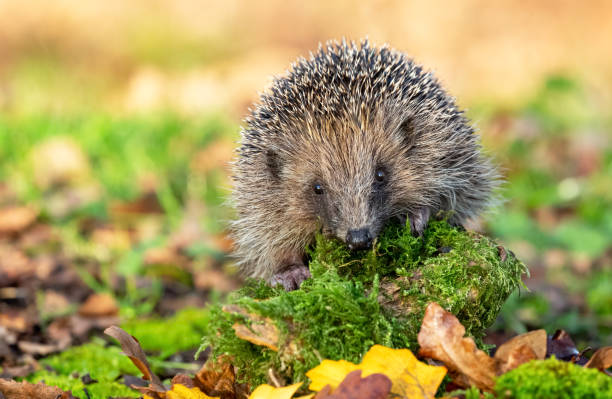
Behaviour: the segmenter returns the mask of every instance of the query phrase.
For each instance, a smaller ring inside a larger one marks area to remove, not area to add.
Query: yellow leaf
[[[292,385],[285,387],[276,388],[270,385],[266,384],[260,385],[253,391],[249,397],[249,399],[290,399],[294,394],[297,390],[303,383],[297,383]]]
[[[308,388],[313,391],[319,391],[324,387],[329,384],[332,388],[336,388],[344,379],[349,373],[360,368],[358,365],[344,360],[335,361],[329,360],[323,360],[320,365],[310,370],[305,374],[311,379],[311,383]]]
[[[205,394],[200,390],[196,387],[190,388],[180,384],[174,384],[171,391],[165,393],[167,399],[220,399],[217,397],[213,398]]]
[[[433,398],[446,372],[446,367],[432,366],[419,362],[409,349],[393,349],[378,345],[374,345],[364,356],[359,366],[343,360],[339,361],[325,360],[318,366],[311,370],[306,374],[312,381],[309,387],[311,390],[318,391],[328,384],[334,389],[338,386],[348,373],[357,369],[362,370],[362,376],[365,377],[372,374],[379,373],[386,375],[392,382],[391,392],[406,398]]]

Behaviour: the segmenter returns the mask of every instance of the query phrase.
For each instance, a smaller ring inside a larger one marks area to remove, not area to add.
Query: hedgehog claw
[[[299,289],[303,281],[311,277],[308,267],[302,264],[293,264],[288,268],[283,271],[276,274],[270,279],[270,285],[273,286],[282,285],[286,291],[291,291]]]
[[[412,234],[416,236],[420,236],[422,235],[429,220],[430,216],[430,208],[424,207],[419,209],[416,213],[411,215],[410,220],[410,225]]]

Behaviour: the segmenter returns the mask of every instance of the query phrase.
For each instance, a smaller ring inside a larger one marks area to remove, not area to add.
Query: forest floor
[[[139,371],[120,355],[117,344],[101,332],[110,325],[118,325],[139,339],[160,378],[170,378],[178,371],[196,372],[202,362],[193,359],[206,323],[205,304],[218,300],[242,284],[230,256],[231,241],[226,237],[226,224],[233,212],[224,204],[229,192],[228,166],[239,130],[234,120],[217,113],[198,117],[181,115],[168,111],[145,116],[81,113],[60,116],[52,113],[7,113],[0,115],[0,371],[3,377],[50,381],[52,373],[79,376],[73,384],[82,384],[84,374],[100,381],[115,381],[117,396],[137,395],[116,380],[132,381]],[[501,193],[505,202],[469,228],[482,231],[506,245],[528,266],[531,276],[524,279],[526,288],[510,296],[495,324],[488,331],[486,342],[496,345],[519,333],[544,327],[550,335],[557,329],[568,331],[580,349],[612,345],[612,126],[612,114],[585,85],[563,76],[549,77],[534,94],[515,107],[475,104],[468,112],[483,133],[484,146],[499,164],[507,181]]]

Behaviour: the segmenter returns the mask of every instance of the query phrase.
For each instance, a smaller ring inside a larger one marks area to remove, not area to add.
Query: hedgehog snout
[[[371,247],[373,240],[373,238],[369,228],[363,228],[359,229],[348,230],[345,241],[351,251],[352,250],[367,249]]]

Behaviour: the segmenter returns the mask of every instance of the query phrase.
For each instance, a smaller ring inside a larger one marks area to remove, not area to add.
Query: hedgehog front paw
[[[270,283],[273,287],[278,285],[282,285],[286,291],[290,291],[298,289],[303,281],[311,277],[308,267],[303,264],[292,264],[287,268],[280,272],[276,274],[270,279]]]
[[[416,236],[421,236],[425,229],[430,218],[430,208],[424,207],[419,209],[416,213],[410,215],[410,225],[412,234]]]

